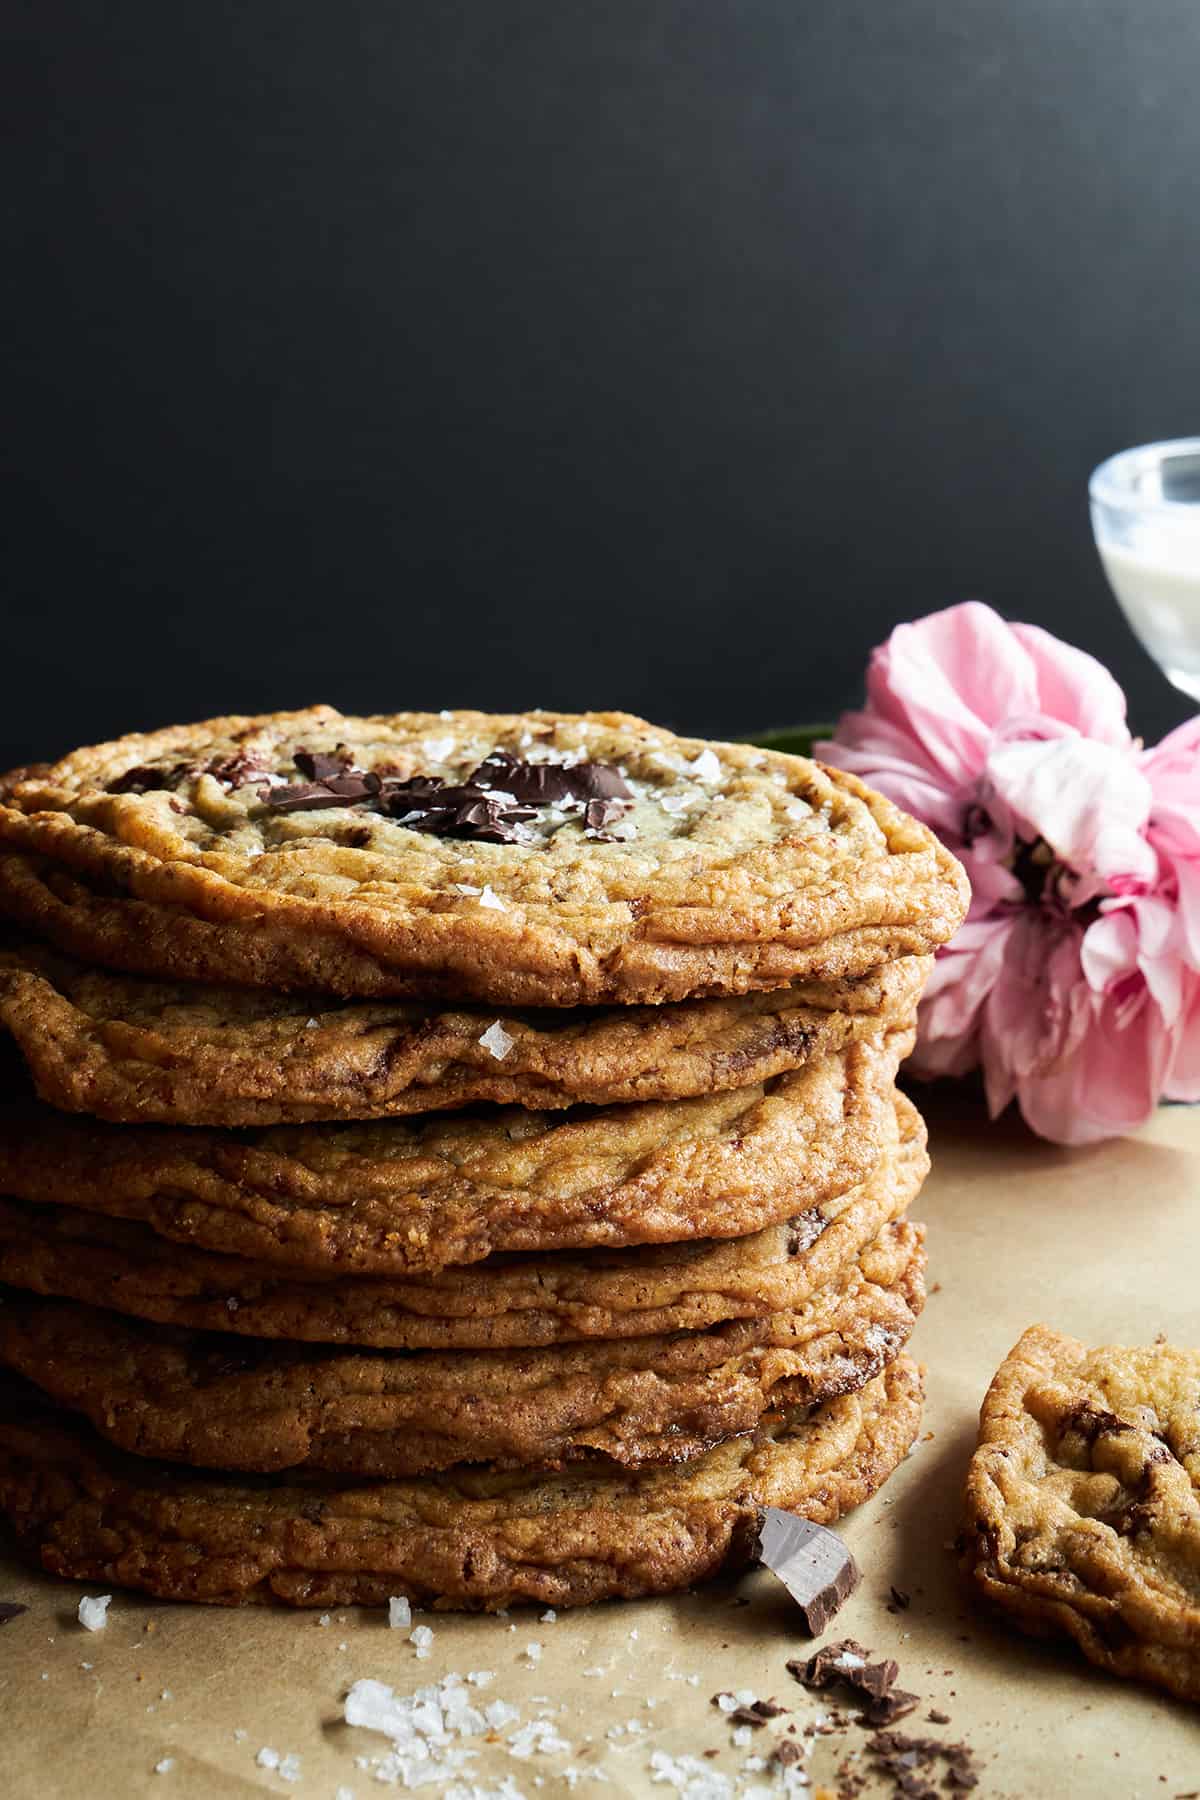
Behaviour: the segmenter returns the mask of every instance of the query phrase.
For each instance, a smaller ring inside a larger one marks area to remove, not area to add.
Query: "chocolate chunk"
[[[797,1743],[789,1739],[784,1739],[776,1745],[771,1758],[772,1762],[782,1768],[794,1765],[803,1759],[803,1752]]]
[[[863,1723],[871,1727],[888,1727],[914,1710],[920,1703],[920,1696],[898,1688],[891,1687],[868,1701],[861,1714]]]
[[[772,1698],[768,1700],[757,1700],[747,1705],[741,1705],[728,1715],[730,1723],[737,1725],[746,1725],[756,1729],[764,1726],[768,1721],[784,1714],[787,1710],[776,1703]]]
[[[197,772],[194,764],[181,762],[168,766],[138,765],[109,783],[106,791],[111,794],[140,794],[152,791],[171,791],[181,784],[184,779]]]
[[[567,765],[544,762],[534,763],[522,761],[503,751],[494,751],[468,778],[472,783],[513,795],[513,799],[538,805],[553,804],[570,799],[581,801],[619,799],[631,804],[634,796],[617,769],[608,764],[585,762]]]
[[[29,1610],[27,1606],[20,1603],[0,1601],[0,1626],[4,1626]]]
[[[911,1594],[892,1585],[890,1589],[891,1603],[888,1608],[889,1611],[900,1611],[907,1610],[911,1603]]]
[[[248,784],[268,773],[268,764],[261,752],[250,752],[239,750],[228,756],[215,758],[207,765],[206,772],[223,785],[232,790]]]
[[[284,812],[348,806],[364,800],[372,800],[379,794],[382,784],[380,778],[372,772],[339,773],[313,783],[292,785],[264,790],[262,796],[270,810]]]
[[[590,830],[601,832],[608,825],[622,818],[629,808],[628,802],[614,798],[601,800],[590,800],[586,803],[584,811],[585,826]]]
[[[305,749],[296,749],[293,759],[298,770],[312,782],[323,782],[346,773],[352,767],[352,757],[342,746],[331,753],[311,752]]]
[[[851,1677],[851,1684],[864,1694],[872,1699],[881,1697],[892,1689],[899,1674],[898,1664],[892,1659],[884,1659],[874,1663],[869,1663]]]
[[[859,1583],[860,1572],[849,1550],[835,1533],[796,1514],[770,1507],[764,1509],[759,1530],[759,1558],[785,1585],[799,1609],[809,1636],[821,1633]]]

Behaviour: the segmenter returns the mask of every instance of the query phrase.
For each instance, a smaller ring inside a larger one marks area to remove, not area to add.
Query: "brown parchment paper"
[[[749,1749],[737,1747],[710,1697],[719,1689],[751,1688],[790,1707],[800,1728],[822,1708],[786,1675],[784,1661],[809,1649],[784,1590],[763,1570],[678,1598],[564,1613],[548,1624],[530,1610],[504,1618],[425,1616],[435,1635],[426,1661],[376,1613],[342,1612],[323,1627],[315,1614],[154,1605],[117,1592],[105,1631],[87,1634],[74,1617],[82,1589],[32,1576],[0,1549],[0,1598],[27,1602],[31,1611],[0,1630],[0,1795],[9,1800],[290,1795],[333,1800],[342,1787],[359,1800],[387,1792],[354,1759],[386,1752],[385,1739],[339,1722],[346,1688],[359,1677],[382,1679],[404,1694],[451,1671],[495,1670],[483,1698],[508,1700],[528,1719],[546,1706],[572,1753],[515,1760],[503,1745],[485,1748],[464,1779],[491,1791],[507,1776],[524,1796],[567,1794],[566,1767],[578,1768],[577,1793],[669,1794],[652,1779],[651,1752],[695,1755],[734,1783],[749,1754],[766,1754],[787,1718],[756,1733]],[[935,1170],[914,1212],[928,1220],[932,1294],[913,1347],[928,1367],[927,1430],[932,1433],[885,1489],[842,1527],[863,1569],[863,1583],[830,1630],[899,1660],[902,1683],[925,1702],[899,1729],[968,1740],[981,1761],[980,1797],[1175,1796],[1200,1788],[1200,1710],[1093,1671],[1071,1649],[1027,1640],[979,1616],[962,1586],[949,1545],[959,1526],[959,1491],[981,1397],[993,1370],[1026,1325],[1041,1319],[1091,1342],[1149,1342],[1161,1330],[1180,1343],[1200,1342],[1200,1109],[1164,1108],[1136,1138],[1072,1153],[1036,1142],[1013,1121],[991,1126],[974,1100],[952,1090],[917,1091],[930,1121]],[[810,1764],[816,1789],[865,1735],[856,1728],[820,1740]],[[300,1779],[289,1783],[255,1761],[263,1747],[300,1758]],[[913,1596],[907,1611],[886,1610],[892,1583]],[[951,1714],[948,1727],[923,1725],[930,1706]],[[536,1666],[523,1653],[531,1641],[543,1647]]]

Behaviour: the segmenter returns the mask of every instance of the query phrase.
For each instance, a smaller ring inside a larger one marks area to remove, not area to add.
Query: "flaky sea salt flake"
[[[477,1040],[497,1060],[504,1060],[514,1047],[515,1040],[504,1028],[498,1019]]]
[[[77,1612],[78,1621],[87,1630],[93,1632],[105,1629],[107,1624],[107,1614],[112,1598],[111,1594],[97,1597],[85,1596],[80,1599]]]

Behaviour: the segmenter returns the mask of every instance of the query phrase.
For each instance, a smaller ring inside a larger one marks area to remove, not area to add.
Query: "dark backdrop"
[[[1116,666],[1148,735],[1185,713],[1124,628],[1093,557],[1084,495],[1089,467],[1125,443],[1200,430],[1199,13],[1195,0],[450,0],[175,0],[83,6],[24,0],[11,113],[20,132],[15,389],[5,429],[16,472],[0,756],[9,762],[129,728],[217,711],[329,700],[354,708],[621,704],[696,729],[727,733],[830,713],[855,696],[867,650],[895,620],[974,594],[1080,641]]]

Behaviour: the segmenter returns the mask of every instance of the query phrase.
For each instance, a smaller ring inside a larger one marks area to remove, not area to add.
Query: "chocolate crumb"
[[[944,1725],[950,1723],[950,1716],[939,1709],[934,1708],[930,1710],[927,1716],[928,1721],[937,1724]]]
[[[887,1727],[911,1713],[920,1703],[920,1696],[898,1688],[894,1688],[871,1700],[862,1713],[863,1722],[870,1727]]]
[[[911,1594],[892,1585],[890,1589],[891,1600],[887,1607],[888,1612],[897,1612],[907,1610],[911,1604]]]
[[[6,1625],[29,1610],[27,1606],[21,1603],[0,1601],[0,1626]]]

